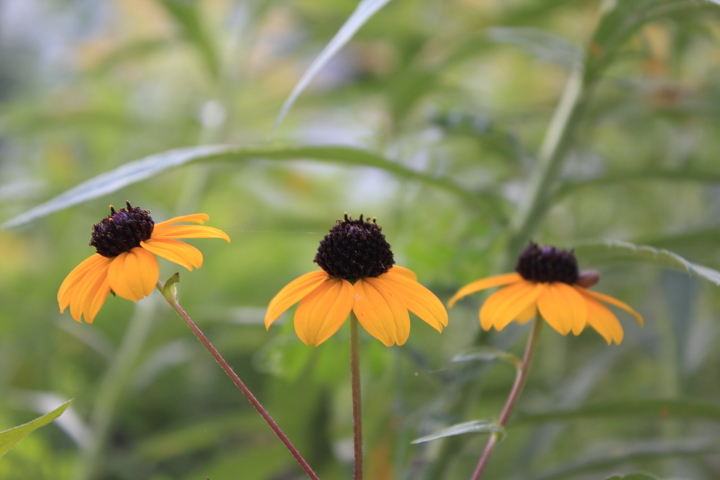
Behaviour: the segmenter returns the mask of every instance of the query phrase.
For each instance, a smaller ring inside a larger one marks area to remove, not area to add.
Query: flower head
[[[57,296],[61,313],[68,307],[73,318],[80,322],[83,316],[86,322],[91,324],[110,292],[128,300],[137,301],[151,293],[159,278],[159,267],[155,254],[190,269],[201,267],[203,259],[202,253],[197,248],[176,240],[183,238],[222,238],[229,242],[229,237],[219,229],[196,225],[173,225],[182,222],[201,224],[210,218],[205,213],[177,217],[155,224],[148,211],[132,206],[127,201],[127,207],[117,211],[111,206],[111,215],[94,225],[90,245],[96,248],[97,253],[86,259],[70,272],[61,285]]]
[[[579,272],[576,258],[571,251],[559,250],[550,246],[539,247],[533,242],[520,255],[515,272],[482,279],[471,283],[460,289],[448,302],[450,308],[457,300],[469,294],[492,287],[506,286],[490,296],[480,310],[480,322],[483,329],[488,330],[493,327],[500,331],[513,320],[524,323],[533,318],[538,310],[547,323],[564,336],[572,331],[576,336],[589,324],[610,343],[620,344],[623,338],[623,330],[617,318],[601,301],[618,307],[633,315],[642,327],[643,318],[628,305],[614,298],[588,289],[600,279],[596,271]]]
[[[405,344],[410,332],[409,310],[437,330],[442,331],[448,320],[447,312],[437,297],[418,282],[415,274],[406,268],[395,266],[391,249],[375,220],[351,219],[346,213],[322,240],[314,260],[321,269],[301,276],[288,284],[271,300],[265,318],[266,329],[295,303],[300,302],[294,316],[294,324],[297,335],[306,344],[320,345],[340,328],[351,312],[355,313],[361,325],[373,336],[388,346]]]

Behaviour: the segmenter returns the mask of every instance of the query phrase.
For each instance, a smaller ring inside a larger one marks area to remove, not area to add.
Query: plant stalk
[[[173,290],[173,292],[166,292],[165,287],[162,282],[158,281],[157,287],[165,299],[181,318],[224,371],[268,424],[297,461],[310,479],[320,480],[309,465],[265,409],[230,366],[179,304]]]
[[[362,480],[363,476],[363,457],[362,434],[361,386],[360,377],[360,355],[359,326],[357,318],[353,311],[350,315],[351,327],[351,372],[353,415],[354,461],[353,480]]]
[[[544,320],[538,313],[534,321],[533,325],[525,350],[521,365],[517,372],[514,384],[497,423],[503,428],[508,421],[525,385],[534,354],[541,329]],[[479,480],[481,477],[495,446],[499,439],[499,433],[492,433],[481,457],[471,479],[472,480]]]

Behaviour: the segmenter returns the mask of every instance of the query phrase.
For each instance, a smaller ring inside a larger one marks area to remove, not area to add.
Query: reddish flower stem
[[[543,322],[544,321],[538,312],[534,321],[532,329],[525,350],[521,365],[517,372],[514,384],[503,409],[498,422],[500,426],[504,427],[509,419],[516,403],[520,396],[526,382]],[[483,453],[473,474],[470,480],[480,480],[481,477],[495,446],[499,439],[499,433],[492,433],[487,443]]]
[[[311,480],[320,480],[309,465],[265,409],[220,354],[180,305],[175,297],[174,293],[166,292],[163,283],[158,281],[157,287],[163,295],[167,302],[177,313],[224,371],[268,424],[297,461]]]
[[[359,330],[358,319],[353,311],[350,315],[351,325],[351,372],[353,415],[354,451],[354,463],[353,480],[362,480],[363,476],[363,458],[362,435],[361,385],[360,378],[360,357]]]

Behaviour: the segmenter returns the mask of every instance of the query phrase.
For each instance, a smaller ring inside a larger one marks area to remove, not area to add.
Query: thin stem
[[[320,480],[306,461],[275,422],[270,415],[224,359],[180,305],[173,293],[165,291],[165,287],[162,282],[158,281],[157,288],[161,292],[168,303],[182,319],[215,360],[236,385],[292,454],[310,479]]]
[[[525,350],[521,365],[517,372],[514,384],[497,423],[501,426],[505,426],[510,417],[515,405],[518,400],[526,382],[543,322],[545,322],[539,314],[535,318],[533,325]],[[479,480],[489,460],[495,445],[498,441],[499,437],[497,433],[492,433],[488,442],[475,470],[471,480]]]
[[[354,469],[353,480],[362,480],[363,476],[363,459],[362,436],[361,390],[359,358],[360,353],[359,342],[359,327],[357,318],[353,311],[350,315],[351,323],[351,376],[352,390],[353,412],[354,453]]]

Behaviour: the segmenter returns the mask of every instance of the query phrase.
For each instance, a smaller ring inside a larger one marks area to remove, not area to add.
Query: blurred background
[[[262,323],[267,302],[289,281],[313,269],[316,245],[344,212],[377,217],[400,265],[410,268],[444,301],[469,280],[513,270],[514,259],[529,239],[577,251],[580,267],[599,269],[603,279],[594,289],[628,302],[647,319],[642,329],[626,314],[617,312],[627,334],[621,346],[609,346],[592,330],[566,338],[547,327],[515,418],[489,464],[488,479],[604,479],[613,474],[643,471],[665,478],[708,480],[720,478],[719,287],[705,279],[665,268],[602,248],[604,238],[671,250],[692,262],[720,269],[720,6],[701,0],[552,0],[394,0],[372,17],[313,80],[276,130],[272,129],[282,105],[302,75],[355,9],[355,2],[329,0],[0,0],[0,221],[6,221],[88,179],[136,159],[177,148],[219,143],[264,148],[340,145],[385,157],[389,168],[349,164],[344,160],[250,158],[195,162],[14,228],[0,229],[0,431],[25,422],[73,397],[76,401],[60,420],[31,434],[0,461],[3,480],[224,480],[287,480],[305,478],[290,455],[157,292],[136,304],[110,296],[92,326],[58,313],[56,291],[69,270],[95,251],[88,246],[92,226],[126,200],[151,211],[155,220],[204,211],[233,241],[192,241],[206,256],[202,270],[181,273],[180,302],[264,404],[323,480],[352,478],[352,433],[347,326],[318,348],[304,346],[296,337],[288,314],[267,333]],[[468,479],[488,436],[476,433],[411,446],[410,441],[455,423],[497,418],[514,379],[512,366],[496,361],[453,362],[454,356],[487,344],[520,355],[529,328],[513,324],[502,332],[480,332],[476,312],[487,294],[476,294],[450,310],[450,325],[441,335],[415,318],[407,345],[388,348],[366,335],[362,347],[367,479]],[[161,260],[161,280],[179,268]],[[547,174],[537,196],[532,183]]]

